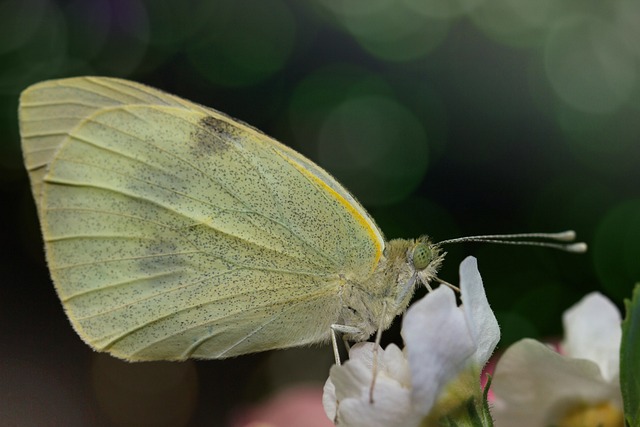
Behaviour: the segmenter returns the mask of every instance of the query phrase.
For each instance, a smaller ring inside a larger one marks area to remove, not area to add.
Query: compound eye
[[[414,267],[418,270],[422,270],[426,268],[430,264],[433,259],[433,252],[429,245],[424,243],[418,243],[413,250],[412,256],[412,260]]]

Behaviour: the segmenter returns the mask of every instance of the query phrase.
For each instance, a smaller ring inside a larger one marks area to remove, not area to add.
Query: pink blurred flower
[[[333,427],[333,423],[327,418],[322,405],[322,395],[323,391],[321,385],[307,385],[288,388],[276,394],[261,404],[238,411],[230,423],[231,427]]]

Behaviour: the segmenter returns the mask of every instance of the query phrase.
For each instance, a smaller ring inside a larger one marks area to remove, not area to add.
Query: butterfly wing
[[[340,297],[341,275],[367,276],[378,261],[383,245],[382,235],[366,212],[334,179],[304,157],[251,128],[212,110],[133,82],[104,78],[76,78],[41,83],[26,90],[21,97],[20,119],[23,150],[43,230],[49,267],[60,299],[76,331],[90,346],[129,360],[217,358],[326,340],[341,307]]]

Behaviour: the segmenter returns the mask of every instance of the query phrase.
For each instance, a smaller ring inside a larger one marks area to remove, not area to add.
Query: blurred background
[[[321,389],[333,360],[329,346],[273,352],[220,361],[131,364],[93,353],[72,331],[49,280],[37,218],[21,156],[17,117],[18,95],[28,85],[46,79],[80,75],[118,76],[139,81],[222,111],[251,124],[309,157],[338,178],[365,205],[388,238],[430,235],[436,241],[465,235],[575,229],[591,250],[583,256],[542,249],[469,244],[451,246],[440,277],[456,284],[458,263],[467,255],[477,256],[489,298],[502,328],[501,349],[521,337],[551,338],[562,335],[561,312],[593,289],[604,293],[620,306],[640,277],[640,3],[636,0],[589,1],[519,0],[210,0],[206,1],[148,0],[5,0],[0,3],[0,173],[2,239],[0,261],[0,425],[89,425],[246,426],[250,425],[297,426],[328,426],[320,405]],[[398,321],[382,341],[400,343]]]

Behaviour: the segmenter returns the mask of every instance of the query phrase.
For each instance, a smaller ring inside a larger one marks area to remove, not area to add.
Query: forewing
[[[381,247],[364,217],[354,214],[351,204],[323,180],[305,173],[291,156],[284,155],[281,145],[252,129],[213,111],[134,83],[114,79],[86,78],[47,82],[28,89],[21,99],[21,128],[25,158],[41,218],[49,265],[60,297],[72,323],[84,340],[94,347],[131,360],[178,359],[189,357],[216,358],[325,340],[340,308],[338,274],[370,268]]]
[[[205,108],[175,96],[127,80],[95,77],[83,77],[48,81],[32,86],[22,93],[20,101],[20,127],[24,160],[30,176],[34,198],[39,204],[40,187],[47,167],[57,150],[69,131],[97,111],[111,106],[126,105],[165,105],[205,111]]]

